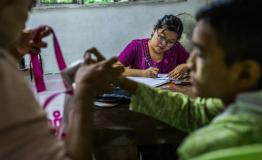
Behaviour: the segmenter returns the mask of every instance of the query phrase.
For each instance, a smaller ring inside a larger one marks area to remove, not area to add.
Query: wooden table
[[[138,159],[137,145],[142,144],[179,144],[186,135],[186,134],[177,129],[146,115],[130,111],[128,108],[128,104],[123,104],[118,106],[110,108],[100,108],[96,107],[94,114],[94,143],[96,158],[98,160],[134,160]],[[191,86],[179,86],[171,83],[163,86],[161,88],[173,90],[185,93],[189,95],[193,95]]]

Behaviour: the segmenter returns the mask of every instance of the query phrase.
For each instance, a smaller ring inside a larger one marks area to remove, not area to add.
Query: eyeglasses
[[[162,32],[159,32],[157,29],[157,38],[160,42],[161,43],[165,42],[166,46],[170,46],[169,47],[173,46],[176,42],[176,41],[167,40],[165,37],[166,36],[161,35]]]

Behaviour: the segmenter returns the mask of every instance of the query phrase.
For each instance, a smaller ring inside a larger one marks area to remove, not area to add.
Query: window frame
[[[41,0],[36,0],[36,6],[33,8],[37,10],[47,9],[51,9],[68,8],[72,8],[95,7],[103,7],[112,6],[127,5],[144,4],[161,3],[159,2],[168,3],[172,3],[185,2],[189,0],[137,0],[130,0],[126,2],[121,2],[103,3],[85,4],[84,5],[83,0],[75,0],[78,2],[71,4],[43,4],[39,1]]]

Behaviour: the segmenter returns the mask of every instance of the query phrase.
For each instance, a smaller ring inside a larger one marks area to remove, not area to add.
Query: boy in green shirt
[[[197,15],[197,23],[193,35],[193,39],[194,47],[188,62],[191,73],[192,81],[196,95],[203,98],[212,97],[221,99],[227,108],[223,113],[219,115],[206,127],[200,129],[190,135],[183,143],[177,151],[182,159],[188,159],[210,151],[231,147],[262,142],[262,95],[261,86],[262,44],[261,38],[262,36],[261,25],[256,16],[260,14],[260,10],[262,4],[259,0],[255,0],[251,2],[247,0],[222,0],[213,3],[199,11]],[[213,117],[223,110],[222,103],[217,99],[204,99],[198,98],[194,100],[176,93],[154,89],[124,79],[121,84],[132,91],[136,94],[132,97],[131,110],[144,113],[166,122],[183,130],[190,131],[209,123]],[[164,95],[162,99],[158,98],[160,94]]]
[[[193,39],[195,46],[190,59],[189,64],[192,71],[192,77],[194,86],[197,94],[203,97],[220,97],[228,107],[225,111],[214,119],[211,124],[195,132],[188,137],[181,146],[178,151],[182,159],[188,159],[210,151],[249,144],[262,143],[262,99],[261,82],[262,78],[261,73],[262,57],[261,40],[262,32],[261,30],[262,24],[257,20],[262,4],[259,0],[250,1],[246,0],[229,0],[225,1],[218,1],[206,7],[199,11],[196,17],[198,22],[194,30]]]

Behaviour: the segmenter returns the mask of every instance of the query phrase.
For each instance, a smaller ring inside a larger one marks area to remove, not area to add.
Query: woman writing
[[[144,39],[139,39],[131,41],[123,51],[118,55],[119,64],[125,66],[125,71],[123,74],[126,76],[156,77],[158,73],[163,74],[168,74],[169,77],[178,79],[183,77],[183,75],[187,72],[187,68],[185,64],[184,64],[189,56],[189,53],[185,49],[178,41],[181,37],[183,30],[183,25],[180,19],[173,15],[166,15],[157,21],[150,38]]]

